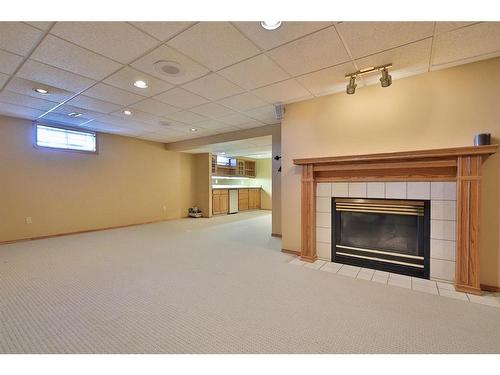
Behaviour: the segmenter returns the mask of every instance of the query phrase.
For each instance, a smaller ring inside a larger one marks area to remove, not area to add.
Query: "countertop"
[[[249,186],[239,185],[212,185],[212,189],[240,189],[257,188],[261,188],[261,186],[253,185]]]

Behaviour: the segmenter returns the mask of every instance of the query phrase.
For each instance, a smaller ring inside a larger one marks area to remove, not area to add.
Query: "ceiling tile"
[[[435,34],[439,34],[445,32],[451,31],[462,27],[474,24],[474,22],[436,22],[435,30]]]
[[[231,115],[235,113],[235,112],[230,109],[215,103],[208,103],[191,109],[191,111],[208,117],[214,118],[218,118]]]
[[[220,118],[219,121],[224,123],[228,125],[239,126],[239,125],[248,123],[252,121],[253,119],[244,115],[239,113],[236,113],[231,115],[223,117]]]
[[[140,56],[158,44],[157,40],[142,32],[136,28],[124,22],[59,22],[52,28],[51,33],[86,48],[122,63],[128,63]]]
[[[53,110],[51,113],[55,113],[70,117],[70,116],[67,115],[70,113],[79,113],[82,115],[77,119],[86,119],[87,121],[91,119],[97,119],[95,118],[103,117],[104,113],[97,112],[90,110],[65,104]]]
[[[0,49],[2,49],[19,55],[26,56],[36,44],[42,36],[43,32],[29,25],[19,22],[0,22]]]
[[[175,132],[183,134],[184,133],[190,132],[191,125],[168,119],[166,119],[161,121],[159,126],[162,129],[161,132]]]
[[[252,91],[256,95],[266,101],[272,103],[285,103],[312,98],[312,95],[298,83],[294,80],[289,80],[278,83]]]
[[[7,81],[9,77],[7,74],[0,73],[0,87],[4,85]]]
[[[203,116],[189,111],[180,111],[182,112],[177,112],[169,114],[165,116],[168,119],[181,122],[188,124],[191,124],[206,120],[206,117]]]
[[[238,94],[243,92],[244,90],[232,83],[226,79],[214,73],[213,73],[183,85],[183,89],[184,88],[192,92],[200,95],[211,100],[216,100]]]
[[[330,27],[270,51],[266,53],[289,73],[294,76],[310,72],[348,61],[349,57],[334,27]]]
[[[366,56],[370,54],[376,53],[422,39],[433,35],[434,22],[343,22],[336,26],[347,45],[354,58],[358,58]]]
[[[206,121],[200,122],[196,124],[198,128],[202,127],[200,128],[211,130],[220,129],[228,127],[228,125],[222,122],[214,120],[208,120]]]
[[[164,116],[168,114],[180,111],[180,108],[172,106],[168,104],[164,103],[151,99],[146,99],[142,101],[129,106],[134,109],[136,109],[153,114],[159,116]]]
[[[264,106],[269,103],[267,103],[261,99],[250,93],[245,93],[219,100],[218,103],[236,110],[244,111]]]
[[[181,88],[175,88],[156,96],[153,99],[181,108],[186,109],[208,102],[208,100],[202,97],[185,90]]]
[[[38,29],[44,31],[49,29],[50,27],[54,22],[25,22],[25,23]]]
[[[99,121],[107,124],[115,125],[120,127],[133,129],[137,130],[143,128],[147,128],[147,125],[141,122],[136,120],[130,116],[120,116],[110,114],[112,115],[106,115],[100,118],[99,117]]]
[[[260,22],[238,22],[234,23],[237,28],[261,48],[267,50],[299,38],[329,26],[333,22],[290,22],[286,21],[277,29],[272,31],[266,30],[261,26]]]
[[[89,122],[81,125],[80,127],[82,128],[100,132],[122,135],[126,135],[131,134],[130,129],[109,124],[101,122],[100,120],[93,120]]]
[[[11,74],[15,71],[24,58],[21,56],[4,51],[0,50],[0,73]]]
[[[125,120],[129,120],[151,125],[160,125],[161,121],[161,117],[157,116],[138,110],[132,110],[132,114],[131,116],[123,114],[122,110],[120,110],[115,112],[111,115],[118,117],[119,117]]]
[[[412,74],[416,74],[428,71],[429,65],[429,60],[431,51],[432,39],[429,38],[424,40],[389,50],[360,59],[355,60],[357,65],[360,69],[372,66],[377,66],[389,63],[394,64],[390,71],[393,79],[400,78]],[[364,83],[369,84],[379,84],[380,75],[378,74],[363,76]]]
[[[357,70],[352,62],[342,64],[328,68],[296,78],[299,83],[315,95],[320,95],[342,91],[345,89],[346,83],[345,75],[353,72]]]
[[[274,107],[272,105],[268,105],[263,107],[250,110],[251,111],[245,111],[248,116],[253,118],[266,124],[274,124],[280,122],[276,119]]]
[[[52,86],[16,77],[14,77],[9,83],[6,88],[7,90],[32,97],[59,103],[63,102],[67,100],[76,94],[74,92],[68,91]],[[49,91],[49,94],[44,95],[38,93],[33,90],[35,88],[41,88]]]
[[[264,137],[259,137],[248,139],[249,143],[253,144],[257,146],[272,146],[272,136],[262,136]]]
[[[34,81],[39,82],[73,92],[78,92],[87,88],[96,83],[95,81],[88,78],[84,77],[41,63],[28,59],[18,72],[17,75],[22,78]]]
[[[231,66],[220,71],[217,73],[231,81],[246,89],[252,89],[263,86],[290,78],[290,76],[268,57],[263,54],[257,56]]]
[[[214,71],[235,63],[244,59],[255,55],[259,53],[259,49],[228,22],[200,22],[174,38],[167,43],[169,45],[184,53]]]
[[[479,57],[477,56],[493,53],[500,54],[500,22],[483,22],[447,33],[436,36],[434,42],[434,50],[432,64],[437,65],[446,64],[460,60]]]
[[[113,86],[144,96],[152,96],[165,91],[173,87],[172,85],[166,82],[144,73],[136,70],[127,66],[122,69],[103,81],[104,82]],[[147,83],[148,87],[144,89],[136,88],[134,84],[137,80],[141,80]]]
[[[100,83],[96,85],[85,91],[84,95],[103,100],[113,103],[123,105],[129,105],[145,98],[141,96],[106,84]]]
[[[36,49],[30,57],[31,59],[75,73],[87,77],[97,80],[100,80],[120,68],[121,64],[118,63],[92,52],[79,47],[73,44],[51,35],[47,35],[42,42]]]
[[[133,67],[166,81],[175,84],[181,84],[200,77],[208,73],[210,71],[201,65],[170,47],[164,45],[157,48],[132,64]],[[169,75],[156,70],[155,64],[160,61],[170,61],[178,63],[182,68],[184,72],[180,75]]]
[[[97,99],[83,95],[79,95],[69,101],[68,100],[68,104],[85,109],[103,113],[110,113],[116,111],[121,108],[121,105],[115,104],[105,101]]]
[[[159,40],[165,41],[194,24],[194,22],[132,22],[133,25],[140,29]]]
[[[21,106],[28,107],[36,109],[43,111],[47,111],[58,105],[58,103],[21,94],[5,90],[0,93],[0,101],[3,102]]]
[[[52,112],[45,114],[40,120],[43,122],[48,122],[48,121],[68,126],[78,126],[90,120],[90,118],[80,117],[75,118],[68,116],[65,114],[53,112]]]
[[[0,113],[7,116],[17,117],[22,118],[34,120],[35,119],[42,115],[46,111],[42,111],[35,109],[7,103],[0,102]]]

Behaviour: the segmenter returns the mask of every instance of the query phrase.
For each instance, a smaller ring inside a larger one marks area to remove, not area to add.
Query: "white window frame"
[[[33,144],[34,148],[44,150],[58,151],[67,152],[79,153],[92,154],[98,154],[99,145],[98,138],[98,133],[94,131],[85,129],[78,128],[59,125],[50,124],[38,122],[33,122]],[[52,147],[38,144],[38,126],[76,132],[81,133],[88,134],[94,136],[95,140],[95,150],[85,150],[70,148]]]

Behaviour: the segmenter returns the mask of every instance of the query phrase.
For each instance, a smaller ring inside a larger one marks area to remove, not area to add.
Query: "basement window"
[[[91,131],[83,131],[37,124],[36,125],[36,146],[40,147],[65,150],[88,152],[97,152],[97,144],[96,133]]]

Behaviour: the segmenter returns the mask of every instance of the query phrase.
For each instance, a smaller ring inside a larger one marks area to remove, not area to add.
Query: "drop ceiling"
[[[267,158],[271,158],[272,148],[272,137],[270,134],[269,136],[265,136],[233,141],[212,144],[188,150],[183,150],[183,152],[198,154],[199,153],[210,153],[222,155],[230,157],[235,157],[239,156],[257,159]]]
[[[67,125],[169,143],[276,123],[273,104],[294,102],[345,90],[345,74],[369,66],[393,63],[392,75],[394,79],[499,56],[500,52],[500,22],[285,22],[274,32],[262,29],[259,22],[66,22],[48,23],[0,22],[0,114]],[[154,65],[159,60],[176,61],[185,70],[182,75],[168,76],[157,71]],[[132,83],[139,79],[148,82],[148,89],[137,89]],[[376,79],[359,79],[358,87],[377,83]],[[49,90],[49,96],[33,92],[34,86]],[[80,117],[72,118],[67,115],[71,112],[82,113]],[[132,111],[132,116],[123,115],[124,108]]]

